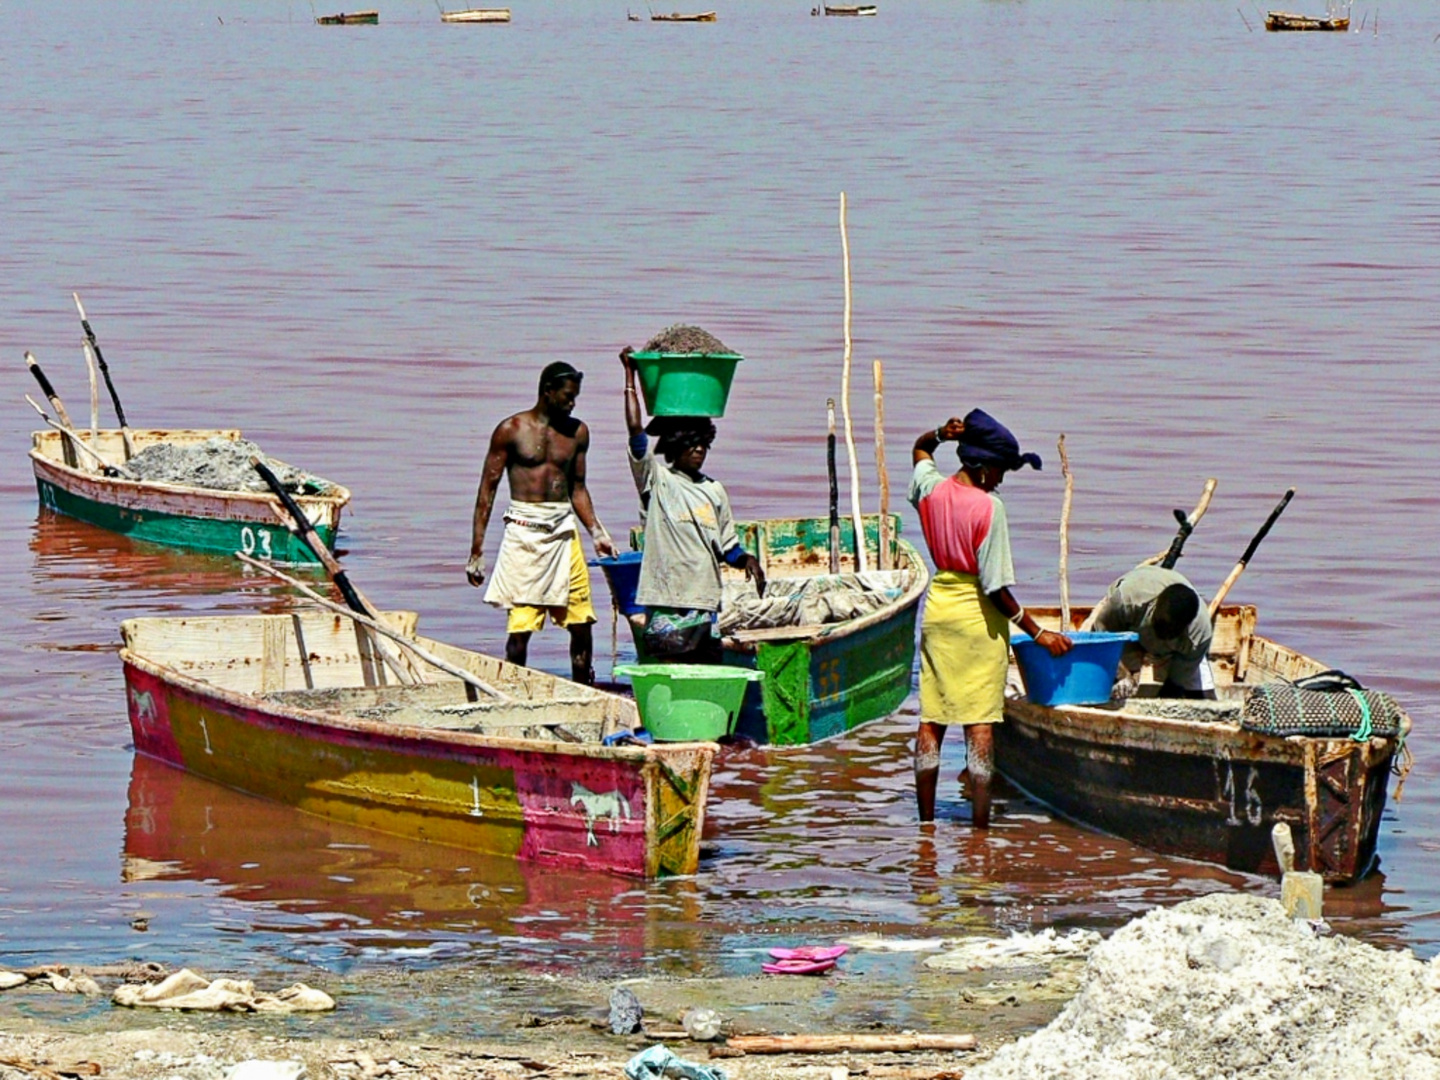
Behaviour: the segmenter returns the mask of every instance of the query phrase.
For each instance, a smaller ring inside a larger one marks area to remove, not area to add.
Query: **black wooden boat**
[[[1154,698],[1155,684],[1143,678],[1139,693],[1125,702],[1098,706],[1041,706],[1028,701],[1015,678],[1005,706],[1005,723],[996,726],[996,768],[1015,785],[1068,818],[1164,854],[1192,858],[1251,873],[1278,874],[1270,833],[1275,823],[1288,822],[1296,845],[1295,868],[1313,870],[1334,884],[1355,881],[1371,869],[1392,766],[1396,764],[1411,720],[1403,716],[1400,738],[1282,737],[1245,730],[1238,721],[1247,690],[1274,679],[1292,680],[1323,671],[1327,665],[1254,633],[1257,611],[1251,606],[1228,606],[1217,613],[1211,655],[1219,701],[1177,701]],[[1058,610],[1030,609],[1043,626],[1059,628]],[[1089,610],[1075,609],[1071,620],[1077,629]]]

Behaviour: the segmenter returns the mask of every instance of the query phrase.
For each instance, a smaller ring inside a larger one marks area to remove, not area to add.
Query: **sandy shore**
[[[338,1003],[332,1013],[285,1015],[184,1013],[117,1008],[107,996],[122,980],[93,968],[104,996],[57,993],[46,982],[32,982],[0,994],[0,1063],[0,1080],[51,1073],[87,1075],[84,1062],[99,1066],[98,1076],[200,1080],[221,1080],[227,1067],[251,1059],[301,1061],[310,1078],[623,1076],[623,1064],[639,1051],[659,1041],[690,1062],[719,1065],[732,1080],[840,1076],[931,1078],[951,1076],[993,1054],[998,1047],[1049,1022],[1073,993],[1081,967],[1072,962],[1055,969],[1031,965],[998,977],[994,971],[957,973],[918,967],[913,978],[892,980],[832,972],[828,977],[644,978],[624,980],[645,1007],[645,1035],[613,1036],[605,1026],[612,983],[519,972],[498,977],[494,971],[371,972],[339,977],[321,972],[305,973],[299,980],[328,992]],[[678,1019],[689,1007],[711,1007],[725,1019],[725,1033],[879,1033],[906,1030],[886,1017],[903,1013],[913,1031],[976,1034],[977,1051],[711,1057],[712,1044],[689,1041]],[[402,1020],[388,1027],[386,1003],[400,1000],[432,1009],[433,1025]],[[205,972],[206,976],[246,977],[244,972]]]

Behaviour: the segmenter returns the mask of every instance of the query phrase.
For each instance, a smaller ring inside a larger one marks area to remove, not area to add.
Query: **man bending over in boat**
[[[491,437],[476,498],[467,580],[478,588],[485,580],[484,540],[502,473],[508,477],[511,502],[504,514],[505,529],[495,567],[484,601],[508,609],[506,659],[524,666],[531,634],[543,627],[547,614],[553,622],[569,631],[573,680],[593,684],[591,624],[595,621],[588,574],[576,519],[590,532],[597,555],[614,555],[615,547],[596,517],[586,483],[587,425],[571,416],[584,376],[569,364],[559,360],[542,369],[536,405],[499,423]]]
[[[655,417],[643,428],[630,347],[619,354],[625,371],[624,403],[631,467],[644,513],[644,553],[635,601],[646,609],[646,627],[641,638],[647,655],[666,662],[721,663],[723,652],[715,624],[722,597],[721,562],[744,570],[764,596],[765,580],[759,561],[739,544],[725,487],[701,471],[717,431],[712,421],[703,417]],[[648,436],[656,437],[656,447],[650,449]]]
[[[1215,699],[1214,680],[1208,657],[1214,631],[1207,607],[1189,581],[1176,571],[1153,565],[1140,565],[1115,582],[1087,620],[1085,629],[1112,632],[1137,632],[1139,643],[1127,646],[1121,660],[1122,678],[1135,685],[1147,654],[1158,668],[1163,666],[1164,674],[1158,697]]]
[[[1001,722],[1009,658],[1009,625],[1013,622],[1056,657],[1070,650],[1072,643],[1066,635],[1041,629],[1010,592],[1015,582],[1005,507],[995,492],[1007,471],[1042,466],[1038,454],[1021,454],[1018,442],[1009,430],[980,409],[974,409],[962,420],[954,418],[917,438],[913,450],[914,471],[909,496],[919,513],[923,532],[936,572],[927,591],[921,633],[920,721],[915,744],[914,768],[920,821],[933,821],[942,743],[949,724],[960,724],[965,730],[968,778],[974,828],[988,828],[994,759],[993,725]],[[946,478],[932,457],[944,441],[959,441],[960,472]]]

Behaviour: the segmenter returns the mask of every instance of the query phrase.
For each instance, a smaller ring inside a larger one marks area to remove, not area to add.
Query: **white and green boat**
[[[31,456],[41,507],[142,541],[224,554],[242,551],[258,558],[284,563],[315,563],[314,554],[282,526],[275,513],[276,499],[268,492],[233,491],[112,476],[80,467],[83,462],[72,454],[68,463],[64,435],[55,430],[33,432]],[[336,484],[317,482],[315,491],[296,494],[296,500],[325,544],[333,549],[342,509],[350,500],[350,491]],[[214,438],[239,441],[242,433],[233,429],[151,430],[130,430],[131,447],[137,453],[160,442],[190,447]],[[93,441],[86,432],[81,437],[107,461],[118,462],[126,459],[121,430],[100,430]]]

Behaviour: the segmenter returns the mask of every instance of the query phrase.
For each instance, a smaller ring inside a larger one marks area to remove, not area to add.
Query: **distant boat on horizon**
[[[511,10],[507,8],[488,9],[484,8],[473,8],[453,11],[447,11],[441,10],[441,21],[448,23],[509,23],[511,19]]]
[[[716,11],[712,11],[690,14],[675,13],[667,14],[651,14],[651,21],[674,22],[716,22],[718,18]]]
[[[321,16],[316,16],[316,24],[321,25],[377,25],[379,21],[379,10],[366,10],[364,11]]]
[[[860,4],[858,5],[826,5],[812,9],[811,15],[840,16],[876,16],[878,12],[878,6],[873,4]]]
[[[1348,13],[1344,15],[1332,14],[1322,18],[1280,11],[1267,11],[1265,21],[1266,31],[1331,31],[1342,32],[1348,30],[1350,19]]]

